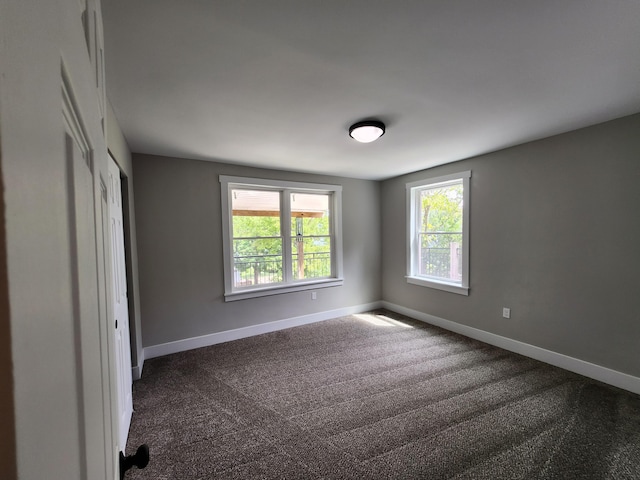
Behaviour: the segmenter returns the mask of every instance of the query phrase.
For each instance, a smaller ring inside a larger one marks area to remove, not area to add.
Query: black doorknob
[[[148,445],[144,444],[139,446],[135,454],[133,455],[125,456],[123,452],[120,452],[120,480],[124,480],[125,472],[132,468],[135,465],[138,469],[142,469],[146,467],[149,461],[149,450]]]

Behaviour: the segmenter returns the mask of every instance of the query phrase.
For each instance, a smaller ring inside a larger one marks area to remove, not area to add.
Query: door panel
[[[79,429],[82,441],[80,447],[82,466],[87,478],[104,478],[106,473],[105,456],[104,413],[105,407],[102,394],[102,357],[95,352],[101,352],[100,323],[97,274],[96,228],[94,202],[94,178],[91,168],[89,152],[84,152],[68,130],[65,137],[69,184],[70,225],[72,245],[72,278],[74,285],[73,312],[74,320],[73,324],[76,349],[76,377],[79,388],[77,401],[80,420]]]

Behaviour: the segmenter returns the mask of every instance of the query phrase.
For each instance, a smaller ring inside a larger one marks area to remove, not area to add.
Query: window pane
[[[283,282],[282,241],[280,234],[280,193],[275,191],[232,189],[232,211],[234,274],[233,282],[235,287],[269,284]]]
[[[423,189],[419,196],[421,219],[419,269],[418,275],[432,277],[455,283],[460,283],[462,279],[462,251],[463,187],[462,182],[451,185]]]
[[[329,202],[330,196],[326,194],[311,194],[291,193],[291,235],[294,236],[301,234],[305,236],[326,235],[330,235],[329,210]]]
[[[295,280],[309,279],[314,278],[330,277],[332,273],[331,268],[331,242],[330,237],[305,237],[299,236],[296,238],[292,238],[292,273]]]
[[[280,236],[280,192],[274,191],[246,190],[242,189],[232,189],[232,214],[233,238],[246,237],[275,237]]]
[[[461,282],[462,276],[462,234],[433,233],[429,234],[421,234],[420,243],[420,268],[419,275],[433,277],[457,283]]]
[[[282,244],[282,240],[279,238],[245,238],[241,239],[234,239],[233,243],[234,267],[234,287],[239,287],[283,282]]]
[[[448,186],[424,189],[420,193],[422,226],[420,231],[427,232],[431,232],[435,231],[442,232],[462,232],[463,185],[460,183]]]

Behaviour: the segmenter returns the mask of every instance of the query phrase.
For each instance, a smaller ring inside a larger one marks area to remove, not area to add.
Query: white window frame
[[[406,279],[408,283],[463,295],[469,295],[469,236],[470,227],[469,223],[470,215],[470,185],[471,171],[464,171],[459,173],[416,181],[406,184],[407,224]],[[463,185],[463,217],[462,240],[462,277],[460,283],[449,282],[416,274],[419,270],[419,228],[421,220],[421,207],[418,192],[425,187],[430,188],[454,183],[461,181]]]
[[[225,301],[232,301],[343,285],[342,236],[342,186],[338,185],[318,184],[220,175],[219,180],[221,184],[221,197],[224,267]],[[232,206],[231,194],[232,188],[251,188],[282,192],[281,233],[283,240],[283,259],[284,281],[279,283],[246,287],[234,287],[233,251]],[[330,218],[331,253],[332,275],[327,278],[294,280],[287,275],[292,271],[291,260],[291,244],[290,193],[330,194]]]

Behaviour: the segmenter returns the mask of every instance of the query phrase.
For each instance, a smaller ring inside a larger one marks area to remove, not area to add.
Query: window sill
[[[442,282],[435,281],[420,277],[407,276],[406,278],[408,283],[415,285],[431,288],[446,291],[452,293],[468,296],[469,294],[469,288],[460,285]]]
[[[332,278],[293,284],[246,289],[225,293],[225,302],[228,302],[253,298],[276,295],[295,292],[339,286],[343,286],[344,280],[341,278]]]

